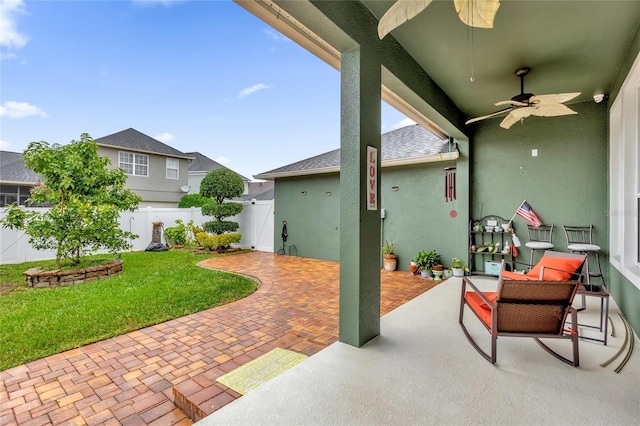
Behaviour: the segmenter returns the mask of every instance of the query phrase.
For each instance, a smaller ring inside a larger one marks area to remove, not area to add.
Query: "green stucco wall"
[[[467,258],[468,162],[465,152],[469,145],[460,143],[461,157],[456,161],[386,168],[382,168],[380,206],[386,210],[386,218],[382,221],[381,240],[388,239],[396,242],[399,259],[398,269],[407,271],[409,262],[418,251],[435,249],[441,254],[443,262],[450,265],[451,257]],[[276,179],[275,196],[275,231],[276,251],[282,244],[280,232],[282,221],[286,219],[289,235],[287,243],[295,244],[299,256],[339,261],[339,176],[335,174]],[[444,167],[457,165],[457,200],[446,203],[444,196]],[[454,209],[457,213],[457,218],[450,215]],[[397,187],[398,191],[392,191],[392,187]]]
[[[631,325],[638,334],[640,331],[640,290],[628,280],[616,269],[612,265],[609,268],[609,278],[607,283],[610,293]]]
[[[543,222],[556,225],[553,240],[556,250],[566,251],[566,239],[561,225],[582,225],[593,224],[595,242],[602,247],[601,263],[607,285],[611,295],[635,330],[640,330],[640,290],[608,263],[609,225],[607,214],[609,208],[608,175],[608,109],[605,103],[584,102],[570,106],[579,114],[563,117],[545,118],[531,117],[507,130],[499,127],[500,119],[488,120],[478,125],[471,144],[473,162],[471,200],[472,216],[496,214],[509,219],[523,200],[527,199]],[[514,220],[517,233],[523,245],[528,239],[525,221],[517,216]],[[529,250],[521,246],[518,262],[528,262]],[[532,149],[538,149],[538,157],[532,157]]]
[[[457,162],[443,162],[388,168],[383,171],[382,186],[382,202],[387,215],[383,223],[383,240],[388,239],[396,242],[399,256],[399,269],[407,271],[410,260],[421,250],[428,251],[434,249],[440,253],[444,264],[450,266],[452,257],[466,258],[467,230],[468,191],[466,160],[460,159],[457,165],[456,175],[457,197],[455,201],[446,202],[444,195],[444,167],[455,166]],[[390,189],[395,186],[399,189],[395,192]],[[452,211],[456,211],[457,217],[452,217]]]
[[[554,118],[531,117],[526,119],[523,124],[517,123],[508,130],[499,127],[500,119],[488,120],[478,125],[472,141],[472,173],[471,210],[474,217],[494,214],[510,219],[525,198],[545,224],[555,224],[553,240],[556,250],[565,251],[567,245],[562,225],[595,225],[594,238],[596,243],[602,247],[601,262],[606,271],[608,248],[608,220],[606,213],[608,206],[607,184],[608,180],[607,131],[607,105],[586,102],[570,106],[579,114]],[[520,250],[519,262],[528,262],[530,251],[523,246],[529,240],[525,221],[517,216],[514,220],[516,232],[523,245]],[[531,156],[534,149],[538,152],[538,156]]]
[[[336,261],[339,261],[339,203],[340,199],[339,186],[339,177],[337,173],[333,174],[277,179],[275,187],[275,194],[274,239],[276,252],[282,245],[281,229],[283,221],[287,221],[288,235],[287,244],[294,244],[297,250],[297,256]]]

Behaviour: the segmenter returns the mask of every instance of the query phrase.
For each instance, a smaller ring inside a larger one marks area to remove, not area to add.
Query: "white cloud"
[[[166,132],[165,132],[158,135],[154,136],[154,140],[155,139],[164,143],[166,143],[175,139],[174,135],[170,133]]]
[[[265,84],[261,83],[260,83],[244,89],[239,92],[238,97],[241,98],[254,93],[258,91],[270,88],[271,87]]]
[[[282,34],[271,28],[267,28],[263,30],[263,33],[272,39],[277,42],[286,42],[291,41],[290,39]]]
[[[26,14],[26,9],[25,11],[23,0],[0,0],[0,8],[2,9],[2,13],[0,13],[0,47],[10,50],[21,49],[28,41],[28,37],[19,31],[17,27],[17,18],[19,15]],[[12,59],[13,55],[6,53],[2,53],[2,59]]]
[[[222,156],[220,156],[216,158],[213,160],[220,164],[224,164],[222,165],[228,164],[232,161],[228,159],[229,158]]]
[[[25,118],[31,116],[36,116],[47,117],[47,113],[36,106],[24,102],[8,101],[0,106],[0,117],[6,117],[12,119],[18,119]]]
[[[3,140],[0,140],[0,149],[5,150],[11,146],[11,143],[8,142]]]
[[[394,130],[411,125],[413,125],[417,123],[413,120],[409,118],[405,118],[391,126],[393,131]]]

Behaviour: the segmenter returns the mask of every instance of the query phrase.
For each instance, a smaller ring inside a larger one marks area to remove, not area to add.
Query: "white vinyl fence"
[[[214,218],[210,216],[203,216],[199,208],[161,208],[147,207],[131,212],[121,212],[120,223],[121,229],[137,234],[138,238],[131,241],[132,247],[131,251],[143,251],[152,240],[153,222],[162,222],[164,229],[173,226],[178,218],[186,224],[192,219],[197,226]],[[270,252],[274,252],[274,221],[273,200],[267,201],[243,201],[244,208],[240,215],[225,219],[240,223],[238,232],[242,234],[241,247]],[[22,262],[55,258],[55,251],[35,250],[28,242],[29,237],[23,232],[0,227],[0,264]],[[4,218],[6,214],[4,209],[0,209],[0,219]],[[44,210],[35,208],[32,210]]]

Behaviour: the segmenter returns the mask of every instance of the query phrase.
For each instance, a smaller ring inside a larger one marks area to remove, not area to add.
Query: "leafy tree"
[[[202,205],[202,214],[213,216],[215,220],[203,224],[206,231],[216,234],[222,234],[226,232],[232,232],[238,229],[239,225],[235,222],[223,220],[224,218],[234,216],[240,213],[243,209],[243,205],[239,203],[229,202],[224,203],[225,199],[229,199],[240,196],[244,190],[244,183],[241,177],[237,173],[225,168],[219,168],[208,173],[203,179],[200,185],[200,194],[205,197],[213,198],[215,202]]]
[[[84,132],[79,141],[72,141],[69,145],[50,144],[45,141],[31,142],[22,155],[26,166],[44,178],[44,182],[32,190],[30,201],[36,203],[49,203],[52,207],[46,211],[25,210],[14,203],[7,208],[7,215],[1,223],[5,227],[22,230],[29,236],[29,242],[37,249],[56,249],[56,265],[60,265],[61,259],[69,259],[74,264],[79,264],[84,255],[103,249],[113,253],[130,248],[129,239],[138,238],[135,234],[121,230],[118,221],[121,210],[134,211],[141,198],[124,187],[127,176],[121,168],[109,170],[110,160],[97,154],[97,146],[90,136]]]

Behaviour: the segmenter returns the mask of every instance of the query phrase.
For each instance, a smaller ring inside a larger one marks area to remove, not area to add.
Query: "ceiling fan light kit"
[[[496,106],[508,105],[508,107],[499,111],[483,116],[470,119],[464,124],[469,124],[486,119],[498,116],[506,113],[507,115],[500,124],[500,127],[508,129],[517,122],[522,121],[531,115],[543,117],[553,117],[578,113],[563,104],[571,100],[580,95],[580,92],[554,94],[536,95],[524,92],[524,77],[532,70],[528,67],[524,67],[516,70],[515,75],[521,79],[521,92],[507,101],[500,101],[495,103]]]

